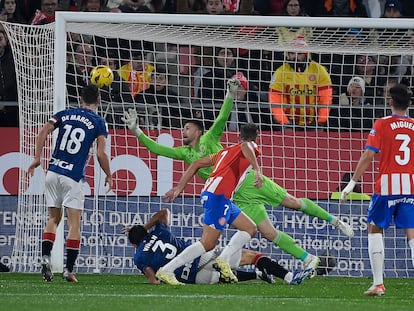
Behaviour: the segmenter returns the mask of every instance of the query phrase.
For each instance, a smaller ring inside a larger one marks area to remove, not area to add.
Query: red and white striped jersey
[[[366,145],[366,148],[380,153],[379,172],[375,184],[375,192],[380,195],[410,195],[414,194],[414,118],[392,115],[380,119],[375,122],[373,128],[369,134]]]
[[[214,165],[213,171],[205,184],[203,191],[208,191],[217,194],[223,194],[227,199],[231,199],[233,194],[242,182],[250,170],[251,166],[248,160],[244,156],[242,152],[241,145],[244,143],[240,143],[224,149],[214,154],[210,155],[211,161]],[[252,142],[246,142],[254,151],[257,156],[260,152],[259,148],[255,142],[251,141]]]

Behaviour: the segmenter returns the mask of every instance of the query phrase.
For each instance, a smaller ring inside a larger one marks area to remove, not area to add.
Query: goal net
[[[111,87],[101,89],[102,104],[99,113],[106,119],[109,128],[108,147],[114,179],[114,191],[105,193],[101,171],[94,158],[93,150],[86,170],[88,190],[82,221],[82,237],[80,254],[76,266],[77,272],[136,273],[132,259],[134,250],[122,233],[123,226],[145,223],[153,213],[165,207],[172,211],[172,229],[178,236],[195,241],[201,237],[203,210],[198,198],[203,182],[199,177],[195,178],[180,197],[171,204],[164,203],[161,196],[179,180],[187,165],[181,162],[152,154],[125,127],[121,119],[123,112],[131,108],[138,110],[139,123],[145,134],[158,143],[171,147],[183,144],[181,128],[186,119],[202,119],[207,131],[220,111],[225,93],[226,81],[236,75],[243,81],[222,137],[223,147],[237,142],[237,132],[241,124],[254,121],[260,129],[259,144],[263,152],[260,158],[264,173],[297,197],[308,197],[353,226],[356,236],[349,240],[326,222],[280,207],[267,207],[270,219],[278,229],[289,234],[310,253],[323,257],[329,253],[338,263],[330,275],[370,276],[367,248],[367,213],[377,162],[364,174],[358,190],[346,204],[338,202],[338,194],[356,166],[374,119],[387,114],[387,91],[392,84],[402,81],[411,87],[413,20],[302,18],[242,16],[224,16],[92,13],[58,12],[56,25],[34,26],[4,24],[12,46],[18,76],[21,152],[26,155],[21,162],[20,183],[13,261],[14,271],[39,271],[41,235],[47,216],[43,193],[45,170],[39,168],[31,180],[25,172],[34,154],[34,145],[37,131],[54,111],[79,105],[79,89],[89,81],[89,72],[97,64],[109,65],[115,73],[115,79]],[[291,88],[282,88],[293,109],[286,114],[296,114],[295,125],[282,126],[274,115],[276,105],[270,104],[269,85],[282,85],[290,79],[288,75],[274,74],[287,60],[290,53],[295,55],[288,65],[299,73],[312,60],[324,67],[331,81],[332,98],[324,102],[321,98],[319,80],[322,69],[307,75],[307,83],[296,81]],[[403,233],[392,225],[385,234],[385,276],[390,277],[414,277],[408,246]],[[258,234],[246,247],[266,253],[290,270],[301,268],[300,262],[271,244]],[[230,227],[219,242],[225,244],[234,232]],[[52,144],[50,140],[44,156],[45,169]],[[318,118],[328,107],[328,122]],[[55,245],[63,254],[63,240]],[[63,257],[52,264],[61,268]],[[300,115],[308,125],[302,126]],[[298,54],[306,56],[300,61]]]

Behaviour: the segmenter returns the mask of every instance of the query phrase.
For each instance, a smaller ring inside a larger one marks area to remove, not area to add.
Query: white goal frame
[[[295,18],[280,16],[240,16],[234,15],[218,16],[173,14],[169,15],[159,14],[137,14],[56,12],[55,33],[54,73],[53,110],[58,111],[66,108],[66,53],[67,33],[73,30],[86,35],[95,33],[84,27],[85,23],[92,23],[102,25],[99,35],[104,37],[106,29],[119,24],[134,24],[147,25],[148,31],[140,34],[133,34],[134,38],[138,38],[163,43],[168,39],[178,44],[191,44],[203,46],[216,46],[217,39],[194,35],[189,32],[187,27],[197,26],[204,27],[229,27],[229,32],[223,31],[222,36],[219,40],[221,46],[232,48],[260,49],[284,51],[283,43],[275,42],[274,37],[270,36],[268,40],[261,38],[257,39],[253,37],[236,33],[232,27],[239,26],[272,27],[276,26],[295,27],[315,27],[336,29],[341,28],[362,28],[367,29],[402,28],[414,31],[414,19],[387,19],[373,18],[369,19],[351,18]],[[367,42],[364,46],[363,54],[378,53],[378,49],[382,49],[392,55],[414,55],[413,51],[409,49],[409,42],[402,42],[400,47],[388,46],[379,40],[379,44],[371,44]],[[356,52],[350,47],[342,46],[328,35],[326,40],[308,42],[308,52],[319,52],[324,49],[330,52]],[[61,227],[58,234],[59,248],[54,249],[53,267],[57,271],[63,271],[63,227]],[[101,186],[101,178],[97,177],[96,181],[95,201],[94,206],[98,210],[98,198],[104,195]],[[161,31],[158,36],[152,37],[151,31],[152,27],[160,27]],[[168,25],[173,25],[180,30],[173,34],[168,32]],[[33,272],[33,268],[20,267],[15,265],[15,270]],[[351,214],[351,205],[343,207],[346,216]],[[308,240],[300,240],[301,236],[294,237],[301,241],[302,245],[307,246]],[[92,271],[97,273],[101,270],[97,266]],[[129,39],[131,34],[125,33],[125,39]],[[20,189],[18,193],[23,194],[24,189]],[[289,221],[288,216],[281,221]],[[363,273],[361,273],[349,274],[359,276]],[[96,249],[96,257],[98,254],[98,243]],[[278,225],[283,226],[278,218]],[[289,259],[284,259],[284,262],[289,262]],[[294,264],[289,264],[289,267],[294,267]]]

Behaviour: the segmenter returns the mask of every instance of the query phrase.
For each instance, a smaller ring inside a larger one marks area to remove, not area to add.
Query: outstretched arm
[[[176,187],[174,187],[168,191],[165,195],[164,200],[166,202],[172,202],[183,190],[192,177],[197,173],[200,168],[212,166],[212,163],[209,155],[205,157],[200,159],[192,163],[181,178]]]
[[[159,222],[163,223],[167,225],[169,224],[170,214],[169,210],[165,208],[163,208],[152,216],[150,220],[142,226],[146,231],[147,231],[154,226]],[[122,229],[122,232],[125,233],[129,232],[134,226],[130,227],[126,227]]]
[[[149,151],[157,155],[165,156],[166,157],[176,159],[184,160],[180,148],[173,148],[169,147],[159,144],[150,138],[142,132],[138,125],[137,118],[137,113],[135,109],[130,108],[128,111],[125,111],[123,116],[121,119],[137,138]]]
[[[159,222],[163,223],[167,225],[169,224],[170,215],[170,211],[168,209],[164,208],[163,208],[152,216],[151,218],[144,226],[145,229],[148,230]]]
[[[232,78],[227,81],[227,88],[226,95],[219,113],[213,124],[210,128],[206,133],[205,136],[207,136],[209,140],[218,141],[220,140],[226,125],[231,113],[233,105],[233,102],[236,97],[238,88],[240,86],[240,82],[237,78]]]
[[[371,163],[376,154],[374,150],[366,149],[362,155],[357,165],[357,167],[351,179],[348,184],[343,190],[341,194],[341,201],[346,201],[346,196],[351,192],[352,192],[357,182],[366,170]]]

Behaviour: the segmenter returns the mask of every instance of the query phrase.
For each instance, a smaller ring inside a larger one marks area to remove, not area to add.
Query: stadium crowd
[[[110,89],[103,90],[102,97],[106,102],[132,104],[139,110],[142,124],[146,124],[148,129],[167,127],[181,128],[183,120],[195,117],[204,119],[206,129],[211,125],[217,114],[224,97],[223,86],[227,79],[236,76],[243,81],[237,100],[236,109],[231,116],[228,129],[236,130],[239,123],[248,122],[260,123],[263,130],[292,128],[297,130],[348,131],[369,131],[373,120],[386,114],[387,90],[392,82],[402,82],[412,87],[413,58],[408,56],[358,55],[343,55],[328,53],[295,53],[213,47],[186,46],[168,43],[164,44],[129,40],[109,40],[94,36],[73,35],[68,45],[67,88],[69,101],[76,101],[81,88],[89,83],[90,70],[97,64],[108,64],[115,73],[115,80]],[[344,1],[322,0],[260,0],[189,0],[185,1],[165,0],[2,0],[0,4],[2,9],[0,20],[15,23],[38,25],[54,22],[56,11],[114,12],[119,13],[165,13],[265,15],[297,16],[301,18],[322,16],[377,17],[389,18],[414,17],[414,2],[406,0],[356,0]],[[18,126],[18,115],[16,77],[11,51],[5,31],[0,30],[0,102],[0,126]],[[282,94],[289,82],[277,80],[288,72],[296,79],[302,79],[303,85],[308,84],[303,75],[304,70],[323,72],[313,84],[321,95],[310,100],[308,108],[297,108],[287,105],[298,101]],[[288,29],[280,26],[278,30],[279,38],[291,41],[294,47],[306,48],[307,41],[312,35],[308,29]],[[121,125],[116,105],[112,105],[107,121],[114,126]],[[363,36],[361,29],[353,28],[349,30],[347,44],[360,40]],[[317,103],[325,107],[312,106]]]

